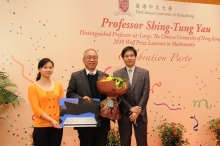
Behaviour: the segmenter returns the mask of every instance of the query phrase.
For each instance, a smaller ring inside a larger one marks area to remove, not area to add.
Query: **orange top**
[[[50,91],[46,91],[39,87],[34,83],[29,86],[28,91],[28,95],[29,101],[35,116],[34,123],[34,127],[49,127],[54,126],[50,122],[41,118],[40,117],[43,112],[44,112],[53,119],[57,121],[59,123],[59,100],[60,98],[64,97],[63,88],[61,84],[57,82],[55,82],[54,89]]]

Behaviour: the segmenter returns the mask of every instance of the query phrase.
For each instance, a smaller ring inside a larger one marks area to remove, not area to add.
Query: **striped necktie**
[[[129,69],[128,72],[129,80],[131,86],[132,84],[132,69]]]

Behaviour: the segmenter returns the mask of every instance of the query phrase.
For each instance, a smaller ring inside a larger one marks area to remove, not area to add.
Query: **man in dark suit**
[[[124,79],[128,79],[129,81],[129,88],[127,92],[121,97],[121,102],[119,106],[120,108],[122,118],[118,121],[119,126],[119,130],[121,142],[121,146],[131,146],[132,125],[134,125],[134,128],[137,146],[147,146],[147,119],[146,106],[149,98],[150,86],[149,71],[145,69],[135,66],[137,52],[133,47],[129,46],[123,49],[121,55],[126,66],[127,67],[125,67],[114,72],[113,75],[114,76],[120,77]]]
[[[89,49],[84,52],[84,54],[83,59],[82,59],[85,66],[85,69],[75,72],[72,73],[68,88],[67,87],[67,92],[66,97],[69,98],[74,98],[74,97],[83,99],[89,101],[93,98],[100,98],[100,101],[104,100],[107,97],[101,94],[100,94],[97,88],[96,83],[99,77],[106,76],[108,75],[96,69],[96,68],[98,61],[98,55],[95,49]],[[101,119],[101,127],[81,127],[75,128],[78,132],[78,136],[80,140],[80,146],[106,146],[107,136],[110,129],[110,120],[106,118],[100,117]]]

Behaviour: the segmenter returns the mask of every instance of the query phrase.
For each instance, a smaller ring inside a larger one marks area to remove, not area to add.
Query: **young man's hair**
[[[121,53],[122,58],[124,58],[124,54],[128,51],[130,50],[134,52],[135,58],[137,55],[137,51],[134,47],[130,46],[128,46],[124,48]]]

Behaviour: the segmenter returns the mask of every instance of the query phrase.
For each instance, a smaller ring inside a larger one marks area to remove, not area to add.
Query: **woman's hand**
[[[63,127],[60,127],[59,123],[55,120],[53,119],[45,113],[42,113],[41,118],[42,118],[52,123],[52,124],[54,128],[58,128],[59,129]]]
[[[63,127],[60,127],[59,123],[55,120],[51,120],[51,122],[53,125],[53,127],[59,129]]]

